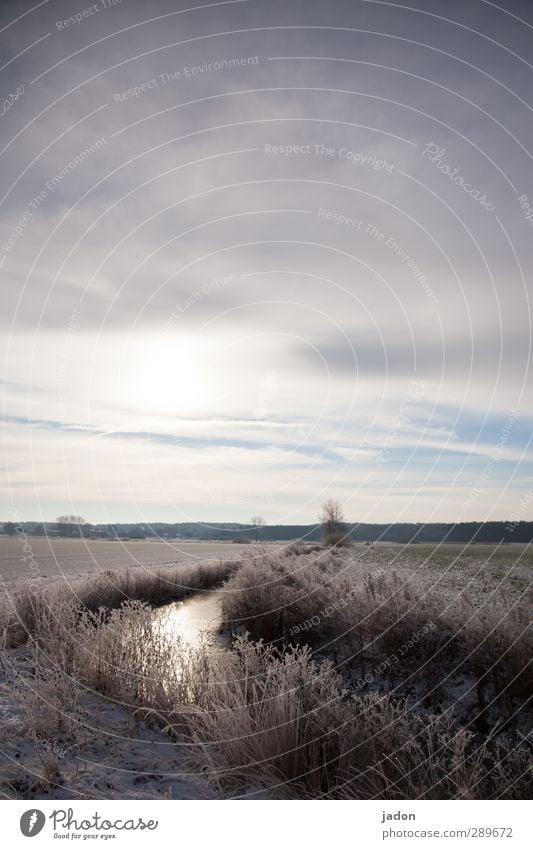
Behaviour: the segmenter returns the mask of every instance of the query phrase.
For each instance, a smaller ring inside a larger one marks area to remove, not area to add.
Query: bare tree
[[[4,533],[10,536],[12,536],[15,534],[16,528],[15,524],[11,521],[9,521],[4,523],[3,527]]]
[[[345,529],[345,521],[343,511],[339,502],[334,499],[328,499],[323,505],[321,514],[319,518],[322,530],[322,539],[324,544],[328,546],[347,544],[348,540],[348,533]]]
[[[264,517],[256,516],[251,517],[251,522],[255,529],[255,535],[256,543],[259,539],[260,531],[266,524]]]
[[[80,525],[81,526],[89,524],[83,517],[69,514],[58,516],[55,523],[58,525],[58,530],[66,536],[81,535]]]

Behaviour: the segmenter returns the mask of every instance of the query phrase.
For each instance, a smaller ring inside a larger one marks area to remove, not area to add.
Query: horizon
[[[419,520],[405,521],[391,521],[367,522],[345,518],[342,523],[355,526],[360,525],[392,526],[400,524],[419,525],[423,526],[430,525],[450,525],[471,524],[483,526],[489,524],[503,524],[516,526],[521,523],[533,524],[533,519],[514,519],[508,516],[500,519],[493,518],[488,521],[470,519],[458,522],[444,522],[440,521],[424,522]],[[155,519],[134,522],[126,520],[92,521],[82,516],[87,526],[108,525],[145,525],[150,526],[158,524],[166,524],[170,525],[185,524],[201,525],[213,527],[234,524],[253,529],[258,526],[248,521],[211,519],[211,520],[188,519],[184,521],[170,521]],[[274,523],[268,522],[258,527],[307,527],[319,528],[322,524],[318,518],[315,522]],[[0,523],[5,525],[10,522],[14,524],[58,524],[57,517],[53,519],[8,519]],[[80,522],[81,527],[85,526]]]

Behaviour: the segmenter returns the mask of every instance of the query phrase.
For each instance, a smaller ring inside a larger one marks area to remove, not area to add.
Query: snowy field
[[[108,570],[121,570],[133,566],[156,567],[170,564],[235,558],[250,546],[231,543],[176,540],[162,541],[118,541],[67,539],[48,539],[44,537],[4,537],[0,538],[0,577],[6,586],[35,577],[51,581],[64,578],[69,580]]]
[[[212,542],[177,540],[134,541],[74,540],[37,537],[0,537],[0,578],[3,584],[9,586],[35,577],[49,581],[80,578],[108,570],[121,570],[139,565],[146,568],[182,563],[204,562],[236,559],[251,546],[217,541]],[[530,581],[533,562],[533,550],[528,545],[394,544],[380,543],[371,548],[362,544],[354,544],[352,551],[354,564],[368,565],[370,560],[377,566],[405,570],[419,569],[430,580],[434,580],[453,591],[464,589],[468,585],[477,592],[493,592],[502,581],[508,591],[519,591]],[[273,551],[289,544],[288,543],[260,543],[261,548]]]

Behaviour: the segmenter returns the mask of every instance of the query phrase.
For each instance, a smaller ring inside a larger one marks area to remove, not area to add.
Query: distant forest
[[[319,524],[309,525],[267,525],[256,527],[250,524],[203,522],[169,523],[138,523],[90,524],[78,517],[79,522],[3,522],[3,533],[13,536],[19,534],[77,537],[92,539],[193,539],[238,542],[284,541],[303,539],[311,542],[321,540],[321,528]],[[470,542],[497,542],[528,543],[533,541],[533,521],[510,522],[474,522],[450,524],[446,523],[345,524],[345,531],[353,541],[364,542],[434,543],[443,542],[465,543]]]

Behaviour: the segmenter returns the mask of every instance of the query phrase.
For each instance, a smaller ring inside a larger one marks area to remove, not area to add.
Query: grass
[[[437,711],[458,703],[464,715],[472,714],[476,731],[516,728],[523,713],[530,710],[533,687],[533,646],[528,601],[525,593],[508,599],[502,593],[475,604],[465,593],[455,598],[424,581],[418,571],[402,575],[396,571],[363,569],[355,581],[346,559],[334,561],[328,553],[315,557],[272,555],[247,560],[227,581],[223,598],[223,615],[236,631],[247,631],[254,640],[262,639],[279,647],[292,643],[311,646],[319,656],[331,656],[349,683],[358,680],[363,690],[376,689],[414,695],[423,706]]]
[[[359,571],[350,569],[344,556],[334,553],[261,555],[251,551],[238,567],[220,564],[227,571],[223,597],[224,614],[241,633],[228,651],[208,645],[193,648],[168,637],[148,604],[134,595],[144,592],[150,602],[164,598],[166,583],[134,584],[135,576],[128,576],[129,598],[121,604],[115,588],[86,588],[85,602],[50,588],[46,599],[31,597],[26,612],[29,666],[22,671],[9,653],[9,678],[13,700],[24,710],[24,731],[84,743],[79,705],[85,691],[96,691],[129,707],[133,714],[188,748],[191,765],[217,787],[219,795],[279,798],[433,799],[527,799],[532,791],[530,754],[513,719],[525,712],[530,686],[530,641],[525,607],[518,594],[510,601],[495,597],[477,605],[462,597],[456,602],[415,575],[408,581],[397,572],[369,571],[367,559]],[[472,715],[492,724],[488,732],[459,712],[438,708],[439,691],[461,674],[472,691]],[[185,581],[182,569],[173,592],[186,592],[213,579],[215,572],[199,575],[196,567]],[[382,665],[405,644],[409,649],[393,663]],[[495,714],[506,717],[505,725],[495,723]],[[96,604],[104,598],[113,605]]]
[[[248,793],[276,798],[527,798],[530,788],[526,752],[505,745],[479,743],[473,734],[454,729],[449,718],[418,715],[406,701],[375,693],[360,695],[350,692],[329,661],[315,662],[308,647],[291,647],[282,652],[240,636],[231,651],[214,651],[212,647],[177,647],[156,627],[152,611],[140,602],[129,602],[105,619],[97,614],[76,615],[62,609],[62,621],[70,623],[68,632],[53,619],[38,624],[32,643],[37,664],[30,680],[37,701],[29,702],[26,710],[36,716],[40,702],[48,700],[48,728],[59,732],[64,717],[72,712],[73,698],[68,687],[73,675],[82,685],[119,700],[178,740],[192,742],[190,759],[226,797]]]
[[[55,617],[66,601],[92,612],[102,607],[108,610],[120,607],[124,602],[134,600],[145,602],[150,605],[157,606],[181,600],[195,592],[206,590],[221,584],[238,565],[239,561],[221,560],[215,563],[159,567],[152,570],[136,567],[121,571],[106,570],[97,576],[70,583],[41,585],[30,581],[11,594],[5,594],[0,605],[0,626],[6,645],[12,647],[23,644],[36,628],[36,623],[47,617]]]

